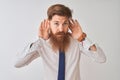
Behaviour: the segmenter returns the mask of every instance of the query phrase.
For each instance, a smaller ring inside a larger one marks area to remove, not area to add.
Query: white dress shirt
[[[52,49],[51,44],[50,46],[49,40],[45,40],[41,38],[39,38],[39,39],[27,47],[24,49],[26,49],[24,53],[21,53],[24,55],[20,56],[20,57],[17,62],[16,61],[15,67],[19,68],[29,64],[32,61],[40,56],[41,57],[42,57],[44,65],[44,80],[57,80],[58,75],[59,55],[59,51],[58,51],[55,53]],[[106,61],[106,58],[103,51],[102,50],[99,46],[95,44],[97,48],[97,51],[91,51],[89,50],[90,46],[91,46],[95,43],[93,43],[87,38],[83,41],[82,42],[78,42],[78,41],[72,38],[70,38],[70,44],[69,48],[65,54],[65,80],[80,80],[80,69],[79,71],[80,58],[82,53],[90,57],[96,61],[97,62],[98,62],[102,63]],[[47,78],[46,76],[47,74]]]

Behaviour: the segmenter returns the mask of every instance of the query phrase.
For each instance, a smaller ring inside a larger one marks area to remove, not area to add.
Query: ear
[[[48,34],[52,33],[51,32],[51,29],[49,29]]]
[[[72,33],[70,32],[72,32],[68,26],[68,32]]]

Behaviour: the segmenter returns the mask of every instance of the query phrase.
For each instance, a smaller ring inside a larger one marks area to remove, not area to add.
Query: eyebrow
[[[52,21],[55,22],[60,22],[58,21]]]
[[[65,20],[64,23],[66,22],[70,22],[67,20]],[[52,21],[55,22],[60,22],[58,21]]]

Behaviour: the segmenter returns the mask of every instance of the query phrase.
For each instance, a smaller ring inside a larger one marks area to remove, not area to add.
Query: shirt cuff
[[[82,41],[83,47],[87,50],[89,50],[90,46],[94,45],[95,43],[91,41],[91,40],[86,37],[84,41]]]

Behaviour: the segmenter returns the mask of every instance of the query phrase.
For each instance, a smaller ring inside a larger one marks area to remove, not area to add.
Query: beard
[[[69,46],[70,42],[70,33],[68,31],[67,33],[63,32],[59,32],[55,34],[54,35],[51,31],[50,38],[50,43],[52,47],[53,51],[57,52],[55,51],[60,50],[66,52]]]

